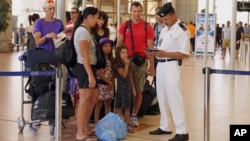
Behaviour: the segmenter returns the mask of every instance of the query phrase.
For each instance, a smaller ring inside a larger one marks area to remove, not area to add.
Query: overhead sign
[[[239,12],[245,11],[250,12],[250,2],[246,1],[241,1],[243,2],[237,2],[237,11],[241,11]]]

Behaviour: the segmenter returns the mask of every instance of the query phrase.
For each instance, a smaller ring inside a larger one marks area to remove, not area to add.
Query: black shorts
[[[79,89],[85,88],[89,88],[89,84],[88,75],[85,68],[84,68],[83,64],[77,63],[74,67],[72,71],[73,73],[73,74],[78,81]],[[93,73],[95,77],[96,80],[96,69],[95,65],[91,65],[91,68]],[[97,88],[98,87],[97,82],[95,88]]]

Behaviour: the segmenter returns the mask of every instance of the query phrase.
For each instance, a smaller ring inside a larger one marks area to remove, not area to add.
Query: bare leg
[[[103,105],[103,101],[99,100],[95,107],[94,116],[95,119],[95,123],[96,125],[99,120],[100,118],[100,112]]]
[[[236,49],[235,52],[235,59],[238,59],[239,49]]]
[[[226,48],[223,48],[222,51],[221,55],[221,59],[224,59],[225,57],[226,52]]]
[[[124,120],[127,125],[127,132],[130,133],[134,133],[134,131],[132,127],[130,125],[130,108],[126,108],[128,109],[125,109],[124,114]]]
[[[89,121],[91,114],[93,110],[93,108],[96,102],[94,102],[94,98],[97,93],[95,94],[96,89],[79,89],[80,98],[79,100],[79,104],[77,112],[77,131],[76,138],[78,139],[82,139],[87,137],[87,134],[85,129],[88,128],[89,128]]]
[[[98,90],[96,89],[91,89],[91,93],[92,95],[89,100],[88,103],[89,107],[88,105],[87,113],[87,117],[86,115],[87,120],[85,122],[85,130],[86,134],[88,134],[92,133],[92,131],[89,126],[90,122],[90,120],[93,110],[95,106],[98,101]]]
[[[105,109],[105,114],[109,114],[107,113],[111,112],[111,104],[112,100],[110,99],[108,99],[104,101]]]
[[[136,114],[136,116],[140,108],[142,100],[142,92],[137,92],[135,97],[134,98],[134,107],[132,111],[132,114]]]

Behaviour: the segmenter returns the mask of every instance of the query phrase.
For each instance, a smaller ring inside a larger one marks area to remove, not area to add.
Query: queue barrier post
[[[63,73],[61,68],[57,68],[59,69],[56,69],[56,100],[55,104],[56,109],[55,118],[55,141],[61,141],[61,132],[62,116],[62,94],[61,85],[62,81]]]
[[[210,80],[211,68],[207,67],[205,67],[204,69],[203,67],[204,81],[204,141],[210,141]]]

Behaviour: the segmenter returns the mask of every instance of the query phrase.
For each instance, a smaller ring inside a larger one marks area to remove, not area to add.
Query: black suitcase
[[[46,120],[55,119],[55,92],[53,91],[48,91],[48,92],[42,95],[41,95],[33,102],[31,112],[31,119],[34,120]],[[75,110],[71,99],[71,95],[65,92],[63,92],[62,97],[62,119],[67,119],[71,116],[74,116],[75,114]]]
[[[154,82],[154,78],[150,84],[150,81],[148,80],[146,80],[142,94],[142,102],[138,113],[137,116],[142,117],[146,114],[155,115],[159,113],[158,101],[156,104],[152,105],[151,104],[152,102],[155,98],[157,96],[155,87],[153,87]],[[156,111],[151,111],[151,110],[155,110]]]

